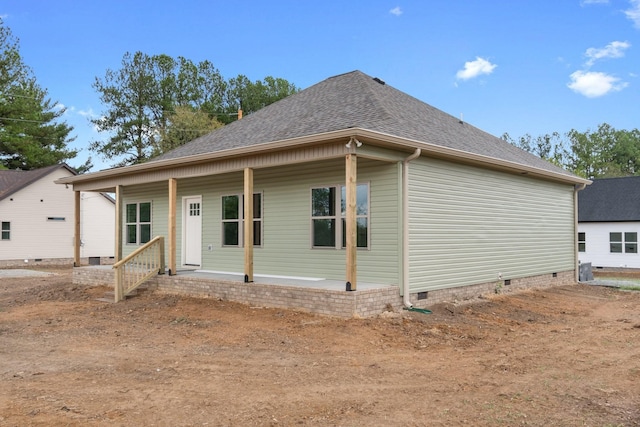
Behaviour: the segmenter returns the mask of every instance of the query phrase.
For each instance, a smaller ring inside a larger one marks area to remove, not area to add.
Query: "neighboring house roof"
[[[289,97],[285,98],[239,120],[190,142],[152,160],[153,161],[171,159],[213,152],[353,128],[360,128],[443,147],[534,167],[558,173],[570,174],[562,169],[450,115],[359,71],[355,71],[329,78]]]
[[[594,179],[592,184],[578,193],[578,222],[607,222],[640,221],[640,176],[633,176],[631,177],[598,179]]]
[[[65,164],[59,164],[33,170],[26,171],[18,170],[0,170],[0,201],[46,176],[56,170],[63,168],[67,169],[72,175],[77,175],[77,172]]]

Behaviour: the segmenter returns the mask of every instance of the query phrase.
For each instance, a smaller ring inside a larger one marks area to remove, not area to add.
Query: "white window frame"
[[[623,253],[636,254],[638,253],[638,232],[610,232],[609,235],[610,249],[610,253],[619,254]],[[616,235],[620,235],[620,240],[611,240]],[[635,235],[635,239],[631,240],[631,235]],[[620,250],[613,251],[614,246]]]
[[[125,215],[124,240],[126,245],[132,245],[139,246],[145,244],[153,238],[152,226],[153,214],[153,205],[151,201],[143,201],[139,202],[133,202],[125,203],[125,208],[124,217]],[[149,221],[140,221],[140,205],[144,204],[149,204]],[[141,242],[142,232],[142,227],[148,225],[149,227],[149,239],[145,242]],[[134,205],[136,206],[136,216],[135,221],[129,221],[129,206]],[[129,226],[135,226],[136,231],[135,242],[129,242]]]
[[[583,253],[587,252],[586,251],[586,233],[584,232],[578,232],[578,252]]]
[[[7,241],[11,240],[11,222],[9,221],[1,221],[0,224],[0,240],[3,241]],[[5,239],[5,235],[7,236]]]
[[[221,197],[221,238],[220,242],[222,247],[244,247],[244,193],[238,193],[236,194],[226,194]],[[254,192],[253,197],[259,197],[259,209],[255,209],[256,203],[254,199],[254,216],[253,220],[254,228],[254,247],[259,248],[263,247],[263,223],[264,199],[263,192]],[[236,218],[224,219],[225,209],[224,201],[226,197],[238,197],[238,213]],[[237,240],[238,238],[238,244],[225,244],[225,223],[237,223],[238,231]],[[256,232],[256,224],[260,226],[257,234]]]
[[[346,185],[321,185],[311,187],[310,192],[310,245],[312,249],[346,249],[343,245],[344,233],[343,231],[346,214],[346,195],[343,200],[343,195],[346,191]],[[314,208],[313,204],[314,190],[319,189],[334,189],[334,213],[329,215],[314,215]],[[315,246],[315,233],[314,220],[334,220],[334,237],[335,241],[333,246]],[[367,224],[366,241],[366,246],[358,246],[357,250],[370,250],[371,246],[371,205],[370,182],[361,182],[356,185],[361,188],[366,186],[366,214],[356,212],[356,221],[365,219]]]

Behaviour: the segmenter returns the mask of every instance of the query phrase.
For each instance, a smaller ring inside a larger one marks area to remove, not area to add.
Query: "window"
[[[610,232],[610,253],[622,253],[624,248],[624,253],[638,253],[637,232]]]
[[[10,222],[3,222],[5,221],[1,222],[1,229],[0,227],[1,233],[1,238],[0,240],[10,240]]]
[[[222,196],[222,246],[243,246],[244,201],[244,196],[239,195]],[[262,214],[261,193],[253,193],[253,242],[254,246],[262,246]]]
[[[610,252],[613,253],[622,253],[622,233],[617,232],[613,232],[611,233],[610,234]]]
[[[336,242],[340,242],[342,248],[346,247],[346,187],[320,187],[311,189],[311,199],[312,207],[311,211],[312,229],[312,248],[328,247],[336,248]],[[358,184],[356,191],[356,200],[357,248],[368,248],[369,244],[368,228],[369,206],[369,184]],[[340,216],[335,208],[340,205]],[[340,226],[337,225],[340,218]]]
[[[578,235],[578,251],[581,252],[586,252],[586,233],[582,232],[579,232]]]
[[[151,239],[151,202],[144,202],[140,203],[126,204],[126,244],[143,244],[149,242]]]
[[[624,248],[625,253],[638,253],[637,234],[636,232],[626,232],[624,233],[625,245],[625,250]]]

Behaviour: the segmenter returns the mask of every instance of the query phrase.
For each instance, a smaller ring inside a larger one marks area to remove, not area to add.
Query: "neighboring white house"
[[[73,262],[74,250],[74,191],[66,186],[54,184],[55,180],[76,175],[74,170],[63,164],[30,171],[0,170],[0,267],[39,264],[65,264]],[[115,206],[114,199],[103,193],[83,193],[81,195],[81,257],[84,263],[107,263],[114,256]]]
[[[594,268],[603,267],[626,268],[640,268],[640,255],[638,249],[638,237],[640,233],[640,176],[617,178],[595,179],[592,184],[578,193],[578,235],[579,259],[581,263],[591,263]]]

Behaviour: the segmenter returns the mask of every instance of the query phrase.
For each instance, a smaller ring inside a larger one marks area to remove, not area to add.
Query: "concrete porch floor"
[[[331,280],[322,278],[299,277],[272,275],[254,274],[254,279],[252,283],[258,284],[280,286],[290,286],[304,288],[323,289],[337,291],[346,291],[346,282],[337,280]],[[214,280],[219,280],[244,283],[244,274],[238,273],[182,268],[177,270],[177,276],[199,277]],[[388,285],[358,282],[357,285],[357,290],[368,290],[387,287],[393,285]]]

